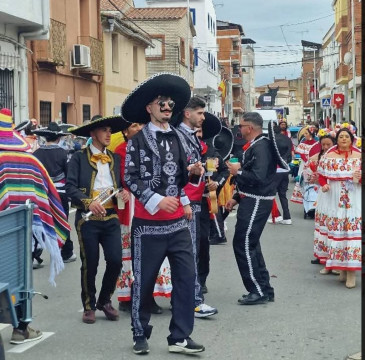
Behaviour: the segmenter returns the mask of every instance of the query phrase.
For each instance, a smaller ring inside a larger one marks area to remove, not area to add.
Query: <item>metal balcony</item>
[[[87,46],[90,48],[91,68],[80,68],[78,72],[87,73],[93,75],[103,75],[104,70],[103,63],[103,42],[95,38],[88,36],[78,36],[78,44]]]

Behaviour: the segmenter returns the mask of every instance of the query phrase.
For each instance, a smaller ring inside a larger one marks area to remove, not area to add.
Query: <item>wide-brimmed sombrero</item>
[[[282,168],[287,169],[285,170],[290,170],[290,168],[288,164],[282,157],[279,150],[275,135],[274,128],[274,124],[275,122],[271,120],[269,123],[268,130],[269,139],[272,141],[274,154],[277,159],[277,164]]]
[[[23,130],[27,129],[26,128],[31,126],[31,122],[30,120],[26,120],[24,121],[23,121],[14,127],[13,130],[20,132]]]
[[[0,113],[0,150],[8,150],[25,151],[30,149],[30,145],[22,138],[22,136],[12,129],[13,124],[12,121],[12,117],[8,115]]]
[[[63,123],[58,125],[60,126],[58,127],[60,127],[62,132],[66,135],[71,135],[71,133],[67,130],[71,128],[77,127],[77,126],[73,124],[69,124]]]
[[[173,110],[173,115],[177,114],[185,108],[191,96],[191,91],[188,82],[181,76],[171,73],[164,72],[162,73],[157,73],[141,83],[129,94],[122,104],[121,109],[121,116],[127,121],[131,123],[135,122],[142,123],[146,123],[150,121],[150,114],[146,111],[146,106],[159,96],[170,97],[175,103]]]
[[[222,128],[222,124],[219,118],[213,114],[209,112],[205,111],[204,114],[205,120],[203,121],[202,128],[202,139],[205,140],[212,138],[219,134]]]
[[[37,135],[40,136],[49,137],[47,136],[56,137],[61,137],[66,135],[68,135],[64,133],[59,125],[55,122],[50,122],[47,127],[39,128],[35,130],[32,130],[32,133]]]
[[[213,145],[215,149],[216,149],[223,159],[224,161],[228,158],[231,153],[233,148],[234,138],[233,134],[231,130],[224,126],[222,126],[222,128],[219,134],[214,137],[213,141]]]
[[[120,115],[112,115],[114,116],[102,117],[95,117],[89,122],[78,127],[68,128],[68,132],[81,137],[89,137],[91,131],[97,128],[104,127],[111,127],[111,132],[114,133],[120,131],[122,131],[130,126],[131,124],[123,119]]]

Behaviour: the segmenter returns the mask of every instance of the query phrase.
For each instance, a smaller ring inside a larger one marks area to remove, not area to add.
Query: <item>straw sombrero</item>
[[[146,106],[159,96],[163,96],[170,97],[175,103],[172,115],[177,114],[185,108],[191,96],[191,91],[188,82],[181,76],[171,73],[164,72],[162,73],[157,73],[138,85],[127,97],[122,104],[121,109],[121,116],[127,121],[131,123],[135,122],[147,124],[150,120],[150,114],[146,111]]]
[[[73,134],[77,136],[85,137],[89,137],[91,131],[97,128],[104,127],[111,127],[111,133],[115,133],[119,131],[122,131],[130,126],[131,124],[123,119],[120,115],[112,115],[114,116],[102,117],[95,117],[89,122],[85,124],[81,125],[77,127],[68,128],[68,132]]]
[[[232,151],[234,141],[234,137],[232,131],[223,125],[222,128],[219,134],[214,137],[213,141],[213,145],[215,149],[216,149],[223,159],[224,161],[228,158]]]
[[[12,126],[13,124],[11,116],[6,114],[0,113],[0,150],[8,150],[25,151],[30,149],[30,145],[15,131],[13,131]]]

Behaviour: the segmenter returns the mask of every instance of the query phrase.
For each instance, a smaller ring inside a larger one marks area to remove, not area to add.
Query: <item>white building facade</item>
[[[218,49],[216,35],[217,29],[215,9],[212,0],[190,0],[189,5],[191,17],[196,30],[197,36],[191,39],[194,49],[194,85],[193,94],[201,97],[205,99],[207,103],[207,110],[221,117],[221,100],[219,96],[218,86],[220,81],[217,56]],[[148,7],[178,7],[187,6],[187,1],[153,0],[147,0]]]
[[[28,97],[28,80],[27,53],[31,51],[26,46],[26,40],[48,39],[50,18],[49,0],[0,0],[0,108],[9,108],[13,114],[13,119],[16,124],[29,118]]]

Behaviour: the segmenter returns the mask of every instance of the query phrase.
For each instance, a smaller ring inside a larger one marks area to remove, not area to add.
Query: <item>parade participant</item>
[[[231,174],[236,177],[236,183],[239,196],[239,205],[237,213],[237,220],[233,242],[234,252],[244,286],[249,293],[238,300],[239,305],[248,305],[263,304],[274,300],[274,290],[270,283],[270,276],[265,264],[260,244],[260,238],[266,222],[270,214],[275,193],[275,186],[274,179],[276,172],[277,164],[287,168],[289,167],[281,157],[275,144],[275,137],[271,140],[263,135],[262,131],[263,121],[261,115],[255,112],[245,112],[240,121],[240,127],[242,135],[248,142],[244,147],[243,160],[237,163],[226,162]],[[226,206],[229,211],[238,201],[232,199]],[[273,126],[271,121],[269,128]]]
[[[189,183],[183,188],[190,201],[190,205],[192,210],[192,218],[188,223],[193,245],[195,272],[195,317],[202,318],[216,314],[218,310],[204,303],[204,297],[202,293],[202,285],[199,278],[198,271],[198,262],[201,266],[200,260],[201,252],[207,253],[203,258],[208,261],[208,269],[209,267],[209,228],[204,227],[200,220],[202,198],[205,188],[205,181],[203,178],[199,185]],[[171,121],[171,124],[177,128],[185,138],[189,148],[188,164],[193,164],[201,160],[203,147],[195,133],[197,128],[201,128],[203,124],[211,130],[213,130],[212,136],[219,132],[222,127],[218,118],[214,119],[209,114],[206,120],[204,110],[207,103],[198,97],[192,97],[182,112]],[[216,184],[208,184],[215,191],[217,187]],[[216,124],[216,132],[213,132]]]
[[[229,157],[232,151],[234,139],[232,132],[229,128],[222,126],[220,133],[213,138],[207,141],[209,153],[209,148],[213,147],[218,154],[217,156],[219,165],[216,171],[211,178],[211,180],[218,183],[217,189],[216,190],[218,202],[218,213],[211,216],[210,222],[209,245],[218,245],[227,243],[226,234],[225,236],[226,226],[223,217],[224,207],[226,203],[232,196],[232,187],[229,182],[231,176],[225,163],[225,162]],[[212,156],[208,155],[206,156],[210,157]]]
[[[110,191],[121,189],[120,166],[120,157],[105,148],[109,145],[111,133],[121,131],[121,116],[109,116],[111,117],[98,118],[77,128],[71,128],[67,131],[79,136],[92,137],[92,144],[82,150],[75,152],[69,162],[66,185],[66,193],[71,198],[72,206],[76,208],[75,225],[80,246],[81,272],[81,297],[84,309],[82,319],[84,323],[91,324],[95,322],[95,309],[101,310],[109,320],[118,320],[119,316],[118,311],[112,307],[111,299],[122,263],[122,255],[121,236],[119,220],[114,207],[115,197],[103,204],[98,195],[103,194],[109,195]],[[97,302],[95,282],[99,260],[99,244],[103,248],[106,265],[101,288]],[[128,192],[123,189],[116,196],[128,202]],[[89,220],[83,216],[83,212],[91,212]]]
[[[123,118],[132,123],[136,121],[147,125],[128,142],[124,180],[135,197],[135,212],[132,224],[132,254],[134,281],[132,288],[132,309],[131,316],[134,345],[133,352],[137,354],[145,354],[149,352],[147,340],[151,337],[152,327],[149,323],[151,314],[150,309],[153,290],[157,274],[166,255],[170,261],[173,288],[171,304],[172,316],[169,329],[168,348],[170,352],[194,353],[204,351],[205,347],[196,343],[189,337],[193,330],[194,318],[194,285],[195,275],[192,242],[186,219],[192,220],[192,213],[188,198],[182,189],[189,182],[189,174],[199,177],[203,174],[204,170],[200,162],[188,166],[187,160],[188,146],[182,134],[178,132],[169,124],[173,111],[177,114],[184,109],[190,98],[190,87],[186,80],[177,75],[168,73],[158,73],[140,84],[130,93],[122,104],[121,113]]]
[[[50,253],[50,275],[49,280],[51,284],[55,286],[55,277],[64,267],[59,247],[63,245],[70,231],[56,188],[42,164],[32,154],[25,152],[29,149],[29,145],[17,132],[12,130],[12,117],[1,111],[0,113],[0,211],[24,204],[28,199],[34,204],[32,228],[34,242]],[[19,344],[40,339],[42,335],[41,331],[30,328],[28,322],[21,321],[22,315],[21,305],[16,307],[19,326],[13,329],[10,343]]]
[[[60,197],[65,214],[68,220],[69,212],[69,204],[65,189],[67,170],[67,151],[58,145],[61,138],[66,135],[55,122],[50,122],[47,128],[40,129],[31,131],[36,135],[45,137],[46,145],[42,145],[33,153],[43,165],[46,169],[56,187],[58,193]],[[74,262],[77,258],[73,251],[73,243],[69,236],[62,248],[61,253],[64,263]]]
[[[343,127],[336,133],[336,145],[330,149],[319,161],[317,170],[319,175],[318,181],[321,187],[318,197],[315,217],[314,250],[315,257],[319,258],[321,262],[325,264],[325,268],[321,273],[327,273],[334,270],[340,270],[340,281],[344,281],[348,289],[356,286],[355,270],[361,270],[361,156],[361,152],[353,146],[354,136],[347,127]]]
[[[131,305],[131,288],[133,281],[132,263],[131,254],[131,245],[130,230],[131,224],[134,214],[134,196],[130,193],[130,200],[124,205],[124,209],[117,209],[117,211],[121,226],[122,246],[122,260],[123,264],[120,275],[117,281],[117,293],[119,305],[119,310],[124,311],[130,311]],[[122,182],[124,182],[124,176],[126,152],[127,144],[128,140],[143,128],[144,124],[136,123],[126,123],[126,127],[121,133],[124,141],[115,147],[114,153],[121,155],[121,165],[120,167]],[[161,296],[170,297],[172,289],[170,266],[166,257],[157,278],[153,295],[156,296]],[[151,309],[151,313],[156,314],[162,314],[162,309],[153,298]]]
[[[278,164],[276,171],[276,173],[274,178],[275,188],[279,198],[283,213],[283,215],[279,221],[277,216],[275,221],[275,214],[267,221],[270,223],[279,223],[285,225],[291,225],[292,223],[291,217],[288,204],[288,200],[286,194],[288,189],[289,179],[289,170],[281,167]],[[281,131],[281,127],[277,126],[274,122],[274,134],[279,151],[282,157],[288,165],[291,162],[292,156],[291,157],[292,144],[291,140]],[[277,206],[275,200],[274,198],[274,205]]]
[[[298,134],[299,143],[295,151],[298,154],[300,154],[301,160],[297,176],[297,180],[294,187],[292,195],[290,200],[293,202],[303,204],[303,191],[302,187],[300,183],[300,178],[305,164],[308,160],[309,156],[309,152],[311,148],[316,142],[315,138],[314,127],[310,126],[306,126],[299,131]]]

